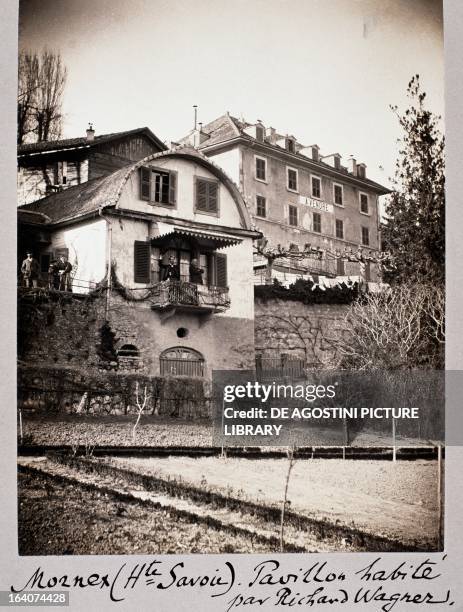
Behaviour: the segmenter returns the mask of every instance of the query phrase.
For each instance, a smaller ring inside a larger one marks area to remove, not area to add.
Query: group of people
[[[161,278],[162,281],[173,280],[180,280],[180,272],[174,256],[170,256],[168,260],[168,264],[162,267]],[[203,284],[203,278],[204,270],[199,265],[198,258],[193,258],[190,263],[189,270],[189,274],[190,282],[201,285]]]
[[[57,259],[50,261],[47,274],[48,289],[64,291],[72,291],[72,280],[71,275],[72,269],[72,265],[63,255]],[[38,283],[40,275],[40,267],[37,261],[33,256],[32,252],[28,252],[26,257],[23,261],[21,267],[21,272],[25,287],[31,288],[38,287]]]

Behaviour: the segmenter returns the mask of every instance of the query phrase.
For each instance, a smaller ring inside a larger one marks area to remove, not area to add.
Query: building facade
[[[95,131],[90,126],[84,137],[19,145],[18,152],[17,197],[18,205],[28,204],[46,196],[99,177],[107,175],[133,162],[155,153],[166,150],[166,146],[146,127],[123,132],[95,136]]]
[[[305,262],[302,268],[330,276],[359,273],[358,263],[350,263],[346,253],[360,249],[375,255],[380,249],[378,198],[388,193],[386,188],[367,178],[366,165],[351,158],[345,166],[339,153],[322,156],[318,145],[303,146],[293,135],[284,135],[258,121],[253,124],[231,117],[228,113],[194,131],[184,139],[225,169],[240,187],[255,225],[264,235],[271,247],[280,246],[287,249],[294,244],[299,250],[310,249],[321,252]],[[299,264],[280,260],[279,265],[297,270]],[[376,275],[368,264],[366,272],[367,280]],[[345,257],[333,256],[340,251]]]
[[[24,229],[23,248],[35,248],[34,255],[39,259],[43,273],[41,281],[45,285],[47,264],[60,253],[73,265],[72,291],[83,295],[94,290],[105,293],[106,306],[105,318],[117,338],[116,348],[122,363],[151,375],[188,375],[210,378],[212,369],[252,368],[254,364],[254,303],[252,275],[253,241],[261,235],[252,229],[250,216],[238,188],[222,170],[193,148],[183,147],[152,155],[108,175],[67,189],[20,208],[20,231]],[[25,242],[34,238],[33,224],[45,238],[30,247]],[[202,269],[200,280],[193,276],[194,267]],[[176,273],[169,277],[169,263]]]

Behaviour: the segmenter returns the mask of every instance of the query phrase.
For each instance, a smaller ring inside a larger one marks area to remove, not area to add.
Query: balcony
[[[228,309],[230,305],[229,292],[228,288],[217,287],[213,286],[206,286],[184,281],[174,281],[170,280],[157,283],[152,287],[150,299],[152,309],[162,311],[181,310],[207,314],[223,312]]]

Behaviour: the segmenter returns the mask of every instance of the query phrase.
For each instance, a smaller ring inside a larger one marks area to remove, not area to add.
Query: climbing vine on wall
[[[261,285],[255,286],[255,297],[259,298],[265,302],[269,300],[279,299],[291,301],[297,301],[307,304],[349,304],[357,300],[360,294],[358,283],[355,282],[350,284],[341,283],[333,287],[328,287],[323,289],[312,281],[303,279],[299,279],[287,288],[278,281],[279,280],[275,278],[272,285]]]

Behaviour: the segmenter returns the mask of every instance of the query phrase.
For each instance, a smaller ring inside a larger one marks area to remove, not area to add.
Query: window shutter
[[[176,200],[176,182],[177,176],[175,172],[170,172],[169,175],[169,204],[175,204]]]
[[[145,200],[151,200],[151,169],[146,167],[140,167],[140,199]]]
[[[199,210],[206,211],[208,210],[207,206],[208,194],[208,182],[204,181],[197,179],[196,208]]]
[[[218,208],[218,185],[215,183],[207,183],[208,189],[208,210],[211,212],[217,212]]]
[[[136,241],[134,243],[134,282],[139,283],[150,283],[150,255],[151,249],[150,242]]]
[[[227,287],[227,255],[216,253],[216,280],[215,284],[219,287]]]

